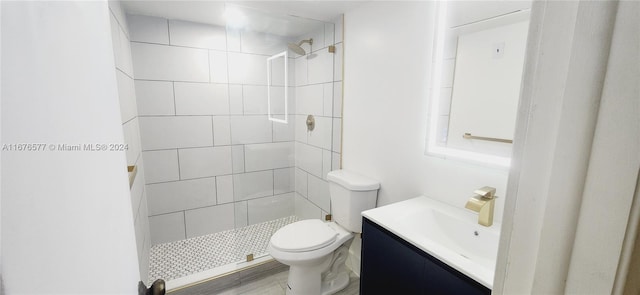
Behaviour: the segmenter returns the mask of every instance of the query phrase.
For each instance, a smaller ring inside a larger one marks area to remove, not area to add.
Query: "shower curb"
[[[235,287],[254,281],[261,279],[280,272],[287,271],[289,267],[273,259],[251,267],[244,268],[234,272],[210,279],[205,280],[186,286],[176,289],[168,291],[167,294],[176,295],[216,294],[227,289]]]

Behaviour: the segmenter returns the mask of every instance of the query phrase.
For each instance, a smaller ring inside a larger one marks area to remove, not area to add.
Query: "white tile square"
[[[273,195],[273,173],[272,169],[267,171],[256,172],[237,174],[233,174],[234,190],[234,197],[235,201],[251,199]]]
[[[176,115],[225,115],[229,114],[229,97],[227,84],[190,83],[178,82],[174,82],[175,92]]]
[[[295,59],[295,84],[296,86],[300,86],[307,85],[308,83],[308,79],[307,74],[308,76],[307,67],[308,63],[306,57],[304,56],[300,56]]]
[[[240,144],[263,143],[272,141],[272,123],[267,118],[267,116],[230,116],[231,130],[231,134],[232,144]]]
[[[336,51],[334,55],[334,64],[333,69],[334,71],[333,76],[333,80],[336,81],[342,81],[343,77],[342,78],[343,72],[343,43],[340,43],[335,45],[336,47]]]
[[[231,146],[223,146],[221,147],[209,147],[201,148],[179,149],[179,159],[181,179],[185,179],[205,177],[229,174],[232,174],[232,163]]]
[[[243,94],[244,114],[260,114],[267,115],[267,86],[243,85]]]
[[[136,80],[135,83],[138,115],[142,116],[165,115],[175,115],[175,107],[173,86],[173,82]]]
[[[292,192],[295,190],[295,168],[286,168],[282,169],[278,169],[274,170],[274,194],[280,194]]]
[[[112,47],[114,51],[114,57],[116,68],[120,68],[122,61],[122,57],[121,55],[123,54],[120,49],[120,31],[122,30],[116,19],[113,14],[110,14],[110,24],[112,43]]]
[[[334,81],[334,55],[338,55],[338,49],[336,46],[336,53],[330,53],[326,50],[321,50],[317,51],[315,55],[308,55],[308,84],[314,84],[330,82]]]
[[[305,115],[296,115],[295,118],[294,128],[294,132],[295,140],[299,142],[306,143],[308,142],[308,133],[307,129],[306,120],[307,116]]]
[[[222,146],[231,144],[230,125],[230,120],[228,116],[214,116],[213,119],[214,144],[214,146]]]
[[[273,220],[293,215],[295,213],[294,202],[294,193],[288,193],[269,197],[254,199],[248,201],[248,219],[250,225]]]
[[[295,214],[299,220],[314,219],[319,219],[322,217],[322,213],[321,209],[300,195],[296,194],[295,201],[294,199],[295,205],[294,203],[295,209]]]
[[[308,182],[308,199],[317,206],[321,209],[328,212],[330,211],[330,199],[328,182],[325,181],[312,175],[309,175]]]
[[[241,85],[231,85],[230,83],[229,88],[230,111],[231,116],[232,115],[242,115],[244,111],[243,108],[243,86]]]
[[[134,77],[133,66],[131,51],[131,43],[125,34],[123,30],[120,30],[119,39],[120,39],[119,44],[121,55],[121,64],[118,65],[118,68],[125,72],[129,77]]]
[[[136,177],[130,191],[131,198],[132,212],[134,218],[137,218],[136,215],[139,211],[142,204],[143,195],[145,192],[144,173],[142,173]],[[138,163],[141,165],[138,169],[142,169],[143,165],[142,164],[142,160]],[[143,215],[145,218],[148,217],[148,213],[147,215]],[[144,204],[146,207],[146,199]]]
[[[203,49],[199,49],[180,47],[142,43],[132,43],[131,47],[132,51],[135,79],[152,80],[187,81],[192,82],[209,82],[208,50]]]
[[[296,157],[296,166],[318,177],[322,177],[322,149],[305,144],[301,143],[296,143],[295,147]]]
[[[213,138],[212,121],[210,116],[180,116],[176,117],[139,117],[142,148],[145,151],[150,150],[212,146],[213,144]]]
[[[337,117],[341,119],[342,115],[343,95],[342,82],[334,82],[334,86],[333,91],[334,89],[333,102],[333,117]]]
[[[342,119],[338,118],[334,118],[333,121],[333,128],[332,126],[333,133],[332,146],[331,150],[335,152],[341,152],[341,145]]]
[[[229,203],[234,201],[233,190],[233,179],[232,175],[225,175],[221,176],[217,176],[216,179],[217,203],[220,204]]]
[[[271,117],[283,120],[285,111],[285,88],[280,86],[273,86],[268,88],[269,93],[271,100],[270,110],[271,112]],[[286,99],[289,100],[289,98]],[[294,91],[296,90],[291,90]]]
[[[129,28],[131,41],[164,44],[169,44],[168,25],[167,19],[156,17],[137,15],[131,15],[127,15],[127,20]]]
[[[334,92],[333,88],[334,84],[332,81],[331,83],[327,83],[323,84],[323,115],[327,117],[332,117],[333,115],[333,98]]]
[[[111,32],[112,40],[112,45],[114,52],[114,56],[116,68],[124,72],[128,75],[132,77],[133,75],[131,60],[130,42],[126,34],[118,23],[113,15],[110,15]]]
[[[138,120],[139,119],[135,118],[122,125],[123,130],[124,142],[129,147],[125,152],[127,161],[127,165],[135,165],[136,162],[140,153],[140,144],[139,127]]]
[[[149,221],[151,244],[154,245],[185,239],[186,237],[185,231],[184,216],[184,212],[177,212],[175,213],[153,216],[149,216]]]
[[[244,168],[244,145],[233,145],[232,148],[232,157],[233,173],[242,173],[245,171]]]
[[[267,56],[239,53],[228,53],[229,83],[236,84],[267,85],[267,75],[266,73],[267,69],[266,64]]]
[[[287,40],[280,36],[260,32],[250,31],[241,31],[241,44],[242,52],[247,53],[259,54],[264,55],[273,55],[281,52],[286,49]]]
[[[307,140],[308,144],[318,147],[326,149],[330,149],[331,146],[332,120],[330,117],[323,117],[315,116],[315,128],[311,131],[306,132],[307,136]],[[303,129],[306,129],[306,126],[302,126]]]
[[[309,194],[307,193],[308,189],[308,173],[298,168],[295,168],[294,176],[295,178],[295,191],[299,194],[305,197]]]
[[[159,151],[146,151],[142,153],[144,161],[145,172],[144,176],[147,184],[169,181],[179,180],[179,171],[177,150],[161,150]]]
[[[308,133],[308,144],[324,149],[331,150],[332,132],[333,127],[332,122],[332,118],[324,117],[315,117],[315,126],[314,130]]]
[[[249,144],[245,146],[245,168],[247,172],[290,167],[294,165],[294,146],[292,142],[281,142],[279,143]]]
[[[213,49],[222,50],[226,50],[226,33],[224,27],[192,22],[173,20],[169,20],[169,25],[170,41],[172,45]]]
[[[327,180],[327,175],[331,170],[332,172],[332,153],[331,151],[323,150],[323,168],[322,179]]]
[[[315,85],[302,86],[296,88],[296,114],[305,115],[305,116],[311,114],[315,116],[322,116],[324,112],[323,109],[323,104],[324,100],[323,87],[320,83]]]
[[[131,35],[130,34],[128,29],[129,25],[127,20],[127,16],[121,6],[121,3],[117,1],[107,1],[108,3],[109,8],[115,17],[118,21],[127,36]]]
[[[153,184],[147,185],[149,211],[151,215],[155,215],[214,205],[216,204],[216,185],[215,178],[206,178],[182,181],[177,181]]]
[[[126,122],[132,119],[137,116],[137,109],[136,102],[134,81],[129,77],[120,71],[116,71],[117,84],[118,90],[118,96],[120,104],[120,110],[122,123]]]
[[[187,238],[195,237],[218,232],[226,230],[233,229],[235,221],[234,214],[234,204],[225,204],[185,211],[186,233]]]
[[[291,141],[295,141],[295,116],[289,114],[288,119],[288,123],[284,123],[274,122],[273,125],[273,142]]]
[[[228,70],[227,57],[227,53],[223,51],[213,51],[209,50],[209,66],[210,76],[211,82],[218,83],[228,83]]]
[[[244,227],[248,225],[248,210],[247,201],[242,201],[240,202],[236,202],[232,204],[234,204],[235,214],[235,227],[237,228]]]

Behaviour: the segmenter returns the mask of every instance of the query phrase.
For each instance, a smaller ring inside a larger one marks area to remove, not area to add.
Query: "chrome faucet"
[[[474,191],[475,196],[469,199],[464,207],[466,208],[479,213],[478,220],[478,224],[489,227],[493,224],[494,207],[495,203],[495,197],[496,189],[492,187],[486,186]]]

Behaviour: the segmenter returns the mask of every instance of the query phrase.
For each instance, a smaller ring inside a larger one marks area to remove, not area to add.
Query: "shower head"
[[[313,43],[313,39],[309,39],[307,40],[303,40],[296,44],[294,43],[288,43],[288,48],[300,55],[305,55],[306,53],[306,51],[300,46],[305,43],[309,43],[311,46]]]

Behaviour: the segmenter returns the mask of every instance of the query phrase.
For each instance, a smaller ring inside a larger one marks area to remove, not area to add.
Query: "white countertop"
[[[413,245],[457,270],[490,289],[492,288],[495,271],[500,230],[500,223],[495,223],[490,227],[480,226],[477,222],[477,214],[464,208],[462,203],[460,208],[449,205],[424,196],[419,197],[361,212],[363,216],[398,236]]]

